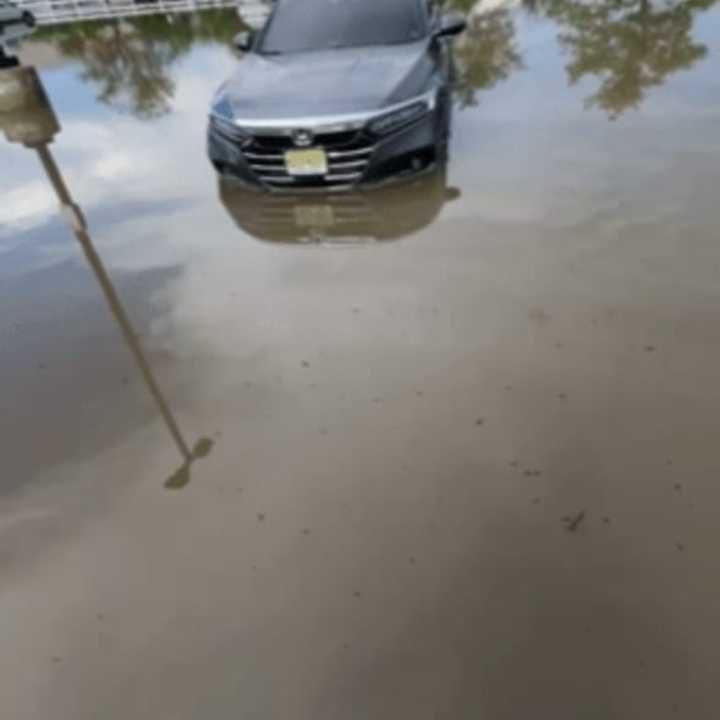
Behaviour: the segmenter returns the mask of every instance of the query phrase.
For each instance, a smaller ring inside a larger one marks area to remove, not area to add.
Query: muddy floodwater
[[[326,197],[259,195],[218,181],[205,153],[207,111],[214,91],[242,60],[231,50],[233,34],[261,20],[262,1],[230,7],[80,22],[49,20],[5,48],[34,78],[43,100],[20,116],[0,106],[0,718],[8,720],[713,720],[719,717],[720,535],[720,5],[708,0],[565,0],[446,2],[468,14],[468,31],[456,41],[456,87],[447,170],[394,188]]]

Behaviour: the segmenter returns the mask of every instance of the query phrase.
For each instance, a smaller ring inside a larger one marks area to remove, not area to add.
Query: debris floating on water
[[[580,526],[586,518],[587,512],[583,510],[573,517],[562,518],[566,523],[566,527],[567,531],[572,533],[577,532]]]

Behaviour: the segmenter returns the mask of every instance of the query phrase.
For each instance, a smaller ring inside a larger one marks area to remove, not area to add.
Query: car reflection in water
[[[447,185],[447,172],[442,170],[409,183],[363,192],[321,195],[288,195],[251,191],[227,178],[219,180],[219,198],[240,229],[259,240],[273,243],[347,246],[397,240],[420,231],[435,221],[445,204],[458,198],[461,190]]]
[[[183,489],[190,481],[190,472],[193,464],[210,453],[214,442],[208,438],[201,438],[191,447],[185,439],[148,361],[142,345],[108,273],[92,241],[87,223],[81,208],[75,201],[49,146],[61,131],[61,127],[35,67],[21,66],[10,47],[0,44],[0,132],[10,143],[22,145],[35,153],[58,200],[62,214],[78,242],[97,281],[108,308],[136,364],[139,373],[182,459],[182,465],[165,481],[165,488],[172,490]]]

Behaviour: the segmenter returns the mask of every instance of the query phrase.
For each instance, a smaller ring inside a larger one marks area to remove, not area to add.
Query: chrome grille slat
[[[365,148],[353,150],[341,151],[329,151],[327,156],[331,159],[346,158],[361,156],[364,155],[370,155],[375,150],[375,146],[370,146]]]
[[[245,157],[250,160],[261,160],[265,161],[276,160],[284,160],[284,155],[275,153],[264,153],[262,154],[245,151],[244,152]]]
[[[329,165],[331,170],[339,170],[357,168],[363,168],[367,166],[369,160],[357,160],[359,161],[343,162],[330,162]]]
[[[264,182],[270,183],[295,184],[302,185],[307,178],[300,176],[274,175],[262,175],[258,177]],[[323,176],[314,176],[318,179],[328,182],[342,182],[355,181],[361,177],[363,173],[350,173],[346,174],[330,174]]]
[[[292,177],[288,176],[262,176],[262,175],[258,178],[262,181],[269,184],[294,184],[296,180]]]
[[[358,179],[363,175],[360,171],[356,173],[340,174],[329,174],[325,176],[326,180],[331,182],[338,181],[352,181]]]
[[[336,170],[340,170],[361,169],[367,166],[368,162],[367,160],[338,163],[333,162],[329,163],[329,168],[331,173]],[[271,164],[268,160],[268,164],[255,162],[250,163],[250,167],[254,170],[261,171],[269,171],[286,172],[286,166],[283,164]]]
[[[260,172],[277,172],[286,173],[286,169],[284,165],[279,165],[261,164],[251,163],[250,166],[253,170]]]

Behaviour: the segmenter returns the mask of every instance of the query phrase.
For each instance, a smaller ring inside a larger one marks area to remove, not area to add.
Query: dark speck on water
[[[306,528],[302,530],[302,534],[307,536],[311,534],[311,530],[308,528]]]
[[[264,521],[266,516],[265,515],[264,513],[258,513],[257,515],[257,519],[259,522],[263,522]]]
[[[304,368],[310,368],[310,364],[308,361],[304,360],[303,362],[302,360],[301,366]]]
[[[685,549],[685,545],[681,543],[677,543],[676,546],[677,550],[681,552],[683,552]]]
[[[649,345],[644,347],[646,353],[647,352],[655,352],[656,348],[655,346]]]
[[[566,528],[568,532],[575,533],[580,527],[586,517],[586,511],[582,511],[575,516],[562,519],[566,524]]]
[[[676,483],[674,486],[674,490],[679,492],[680,491],[681,491],[683,486],[682,485],[681,483]]]
[[[484,418],[478,418],[476,421],[476,426],[482,426],[486,423],[485,422]]]
[[[359,598],[362,597],[362,593],[359,591],[355,591],[353,594],[353,595],[355,598]]]

